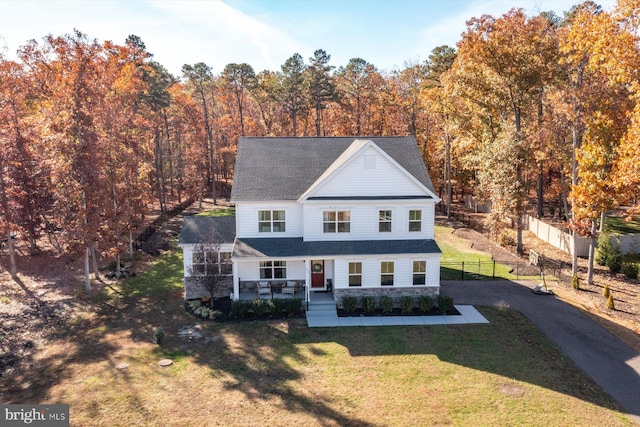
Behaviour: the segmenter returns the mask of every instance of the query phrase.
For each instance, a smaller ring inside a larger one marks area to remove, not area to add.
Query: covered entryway
[[[325,265],[324,260],[311,260],[311,291],[318,291],[326,289],[325,282]]]

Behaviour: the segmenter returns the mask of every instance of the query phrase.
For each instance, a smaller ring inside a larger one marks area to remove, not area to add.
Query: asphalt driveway
[[[498,306],[514,309],[522,313],[582,369],[632,416],[636,423],[640,424],[640,354],[621,341],[600,325],[572,306],[553,296],[536,295],[530,291],[536,284],[531,282],[485,281],[442,281],[441,292],[454,298],[455,304],[468,304],[478,306]]]

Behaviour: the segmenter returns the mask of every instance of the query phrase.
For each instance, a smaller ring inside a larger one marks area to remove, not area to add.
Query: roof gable
[[[300,198],[299,201],[314,198],[325,198],[334,196],[369,197],[387,197],[392,195],[399,198],[403,196],[426,196],[430,198],[436,198],[432,191],[419,181],[402,166],[372,141],[356,139],[310,187]]]
[[[328,173],[330,168],[347,162],[352,149],[356,152],[368,141],[372,142],[391,159],[399,165],[419,183],[434,194],[433,186],[414,138],[410,136],[403,137],[291,137],[283,138],[261,137],[243,137],[239,140],[231,202],[247,201],[298,200],[319,178]],[[355,140],[363,141],[354,145]]]

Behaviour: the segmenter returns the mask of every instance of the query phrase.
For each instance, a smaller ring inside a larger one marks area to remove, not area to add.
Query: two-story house
[[[437,295],[439,291],[441,252],[434,240],[434,224],[435,204],[439,202],[414,138],[408,137],[334,137],[286,138],[242,137],[239,142],[231,201],[236,206],[235,231],[231,260],[233,267],[233,296],[237,299],[246,283],[295,281],[303,285],[308,299],[316,292],[332,292],[335,300],[340,301],[344,295]],[[193,257],[185,252],[185,264]]]

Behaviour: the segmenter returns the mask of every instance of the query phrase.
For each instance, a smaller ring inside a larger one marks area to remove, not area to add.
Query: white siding
[[[402,170],[390,162],[375,149],[371,147],[350,161],[345,167],[319,186],[317,190],[313,192],[312,196],[346,196],[421,195],[426,192]],[[375,156],[375,163],[371,160]]]
[[[183,277],[189,277],[189,270],[192,265],[194,246],[196,245],[192,244],[184,244],[180,245],[183,251]],[[233,244],[232,243],[228,244],[224,244],[220,245],[220,252],[229,252],[229,253],[233,252]]]
[[[238,202],[236,205],[236,235],[240,238],[252,238],[297,237],[301,237],[303,233],[302,208],[296,201],[274,201],[272,202]],[[285,232],[267,233],[258,231],[258,212],[261,210],[285,210]]]
[[[380,288],[381,270],[381,262],[386,261],[394,261],[394,286],[384,286],[384,288],[407,287],[414,287],[413,282],[413,260],[426,260],[426,282],[425,286],[440,286],[440,267],[439,262],[440,254],[425,254],[423,255],[375,256],[364,256],[348,258],[340,258],[335,260],[335,273],[334,288],[339,288],[348,289],[348,267],[350,262],[362,262],[362,288]]]
[[[385,201],[360,201],[333,203],[326,202],[322,203],[304,203],[304,241],[372,240],[427,239],[434,239],[434,202],[412,200],[408,201],[389,200]],[[323,233],[323,211],[350,211],[351,216],[350,233]],[[379,232],[379,210],[392,210],[392,232]],[[409,232],[409,210],[422,210],[422,230],[418,232]]]
[[[255,281],[260,280],[260,261],[258,260],[247,261],[239,260],[237,262],[238,278],[242,281]],[[287,264],[286,279],[291,280],[305,280],[306,276],[305,271],[305,264],[303,260],[289,260],[285,260]]]

